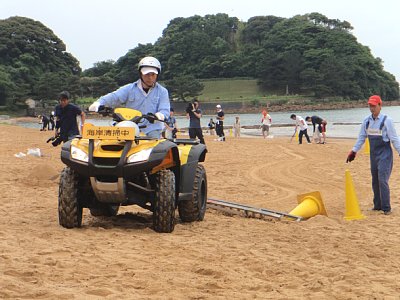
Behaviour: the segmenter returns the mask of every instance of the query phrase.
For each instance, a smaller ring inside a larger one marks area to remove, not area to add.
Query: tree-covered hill
[[[245,22],[225,14],[173,18],[163,31],[162,36],[153,44],[139,44],[117,60],[98,62],[91,68],[81,73],[78,61],[69,53],[65,52],[65,44],[48,28],[39,22],[24,17],[13,17],[0,21],[0,105],[12,105],[18,101],[30,97],[37,99],[53,99],[60,90],[67,89],[75,96],[86,96],[97,97],[138,78],[135,68],[142,57],[149,55],[155,56],[161,61],[163,68],[160,78],[170,91],[171,97],[182,99],[190,98],[200,94],[203,86],[199,80],[217,78],[231,78],[244,77],[256,79],[264,95],[301,95],[318,99],[328,98],[333,96],[345,99],[364,99],[373,94],[379,94],[386,100],[399,99],[399,85],[394,76],[384,70],[382,60],[373,56],[367,46],[360,44],[351,32],[353,28],[349,22],[335,19],[329,19],[318,12],[286,18],[271,16],[255,16]]]
[[[29,97],[48,99],[54,98],[66,82],[74,80],[79,84],[79,76],[81,72],[78,62],[70,53],[66,52],[66,46],[52,31],[41,23],[28,18],[20,17],[12,17],[4,20],[0,20],[0,105],[8,105],[12,106],[18,100]]]
[[[193,76],[198,79],[245,77],[257,78],[265,93],[290,94],[301,94],[318,98],[337,96],[347,99],[363,99],[372,94],[380,94],[386,100],[399,99],[399,85],[394,76],[383,69],[382,59],[373,57],[369,48],[357,42],[356,37],[351,33],[352,27],[350,22],[330,19],[319,13],[311,13],[290,18],[283,18],[272,16],[259,16],[251,18],[246,22],[241,22],[237,18],[222,14],[172,19],[156,43],[138,46],[119,59],[105,74],[113,74],[119,85],[132,81],[132,68],[143,55],[153,55],[160,58],[164,68],[162,78],[167,81],[184,76]],[[95,67],[84,72],[88,75],[99,68]]]

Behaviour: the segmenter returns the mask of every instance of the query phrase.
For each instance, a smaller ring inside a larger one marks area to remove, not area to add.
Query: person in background
[[[60,104],[56,106],[55,111],[56,112],[55,116],[57,120],[56,124],[55,137],[59,135],[62,141],[65,142],[71,139],[80,134],[77,121],[77,116],[81,116],[81,126],[83,126],[85,119],[85,113],[76,105],[69,102],[70,96],[69,91],[64,91],[60,93]]]
[[[43,127],[39,130],[42,131],[46,131],[47,127],[48,129],[49,123],[49,119],[44,115],[40,115],[38,116],[39,120],[39,124],[43,125],[41,126]]]
[[[371,115],[367,116],[362,123],[358,138],[354,146],[348,155],[346,163],[353,161],[367,138],[368,138],[370,146],[370,164],[372,179],[372,188],[374,196],[373,201],[373,206],[372,210],[381,211],[386,215],[391,214],[389,180],[393,165],[393,152],[391,142],[400,156],[400,142],[395,129],[393,121],[389,116],[381,113],[382,105],[382,101],[379,95],[373,95],[368,99],[368,104]]]
[[[291,119],[295,121],[295,134],[297,131],[298,126],[299,128],[299,144],[302,144],[302,139],[303,135],[306,137],[308,145],[309,144],[311,144],[311,142],[307,132],[308,126],[304,119],[300,116],[295,116],[297,115],[293,114],[290,117]]]
[[[261,128],[262,126],[262,132],[264,139],[269,135],[269,130],[272,123],[272,119],[268,113],[268,111],[267,110],[263,110],[262,115],[261,124],[262,122]]]
[[[106,106],[113,108],[118,107],[125,107],[134,109],[139,111],[143,114],[154,114],[158,120],[163,121],[169,117],[170,107],[169,95],[167,89],[162,86],[157,82],[161,71],[161,64],[156,58],[148,56],[139,61],[138,66],[139,79],[135,82],[123,86],[117,90],[101,97],[89,107],[89,111],[99,112],[99,108]],[[138,126],[145,126],[142,130],[148,137],[155,138],[160,138],[164,127],[164,122],[151,122],[145,120]]]
[[[240,131],[241,129],[240,120],[239,116],[236,116],[235,119],[235,121],[233,125],[233,129],[234,137],[236,138],[240,137]]]
[[[224,113],[221,106],[222,105],[216,105],[217,114],[216,119],[217,119],[216,124],[216,133],[218,137],[217,141],[225,141],[224,127],[223,123],[224,117]]]
[[[327,121],[318,116],[313,116],[311,117],[307,116],[305,120],[308,122],[311,122],[313,126],[313,135],[316,136],[317,136],[317,144],[325,144],[326,142],[326,129]],[[316,131],[316,125],[318,125],[318,131]],[[322,139],[321,137],[322,135]]]
[[[165,125],[166,128],[165,133],[165,138],[170,139],[176,138],[176,134],[178,130],[176,119],[174,116],[174,110],[171,106],[170,111],[170,115],[167,119]]]
[[[55,124],[54,111],[52,111],[49,117],[49,122],[50,122],[48,126],[49,130],[52,130],[53,131],[55,127]]]
[[[215,121],[214,123],[213,118],[210,118],[210,120],[208,124],[209,131],[210,135],[215,135]]]
[[[199,107],[199,101],[195,100],[191,103],[190,103],[186,110],[186,115],[189,120],[189,135],[190,139],[194,139],[197,137],[200,141],[200,143],[205,144],[205,143],[202,131],[201,124],[200,120],[202,116],[202,112],[200,108]]]

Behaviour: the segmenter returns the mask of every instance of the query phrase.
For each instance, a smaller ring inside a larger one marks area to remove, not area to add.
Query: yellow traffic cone
[[[292,210],[289,214],[292,215],[301,217],[307,219],[314,216],[319,214],[328,216],[324,206],[320,192],[316,191],[311,193],[302,194],[297,196],[298,206]]]
[[[353,220],[364,219],[365,217],[366,216],[362,215],[360,210],[358,200],[355,191],[351,175],[349,170],[345,170],[345,183],[346,203],[345,205],[346,211],[344,219],[347,220]]]
[[[367,137],[365,141],[364,152],[366,154],[370,154],[370,147],[369,140]]]

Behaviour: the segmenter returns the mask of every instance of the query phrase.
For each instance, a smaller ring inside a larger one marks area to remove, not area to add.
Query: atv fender
[[[199,162],[204,162],[207,150],[205,144],[197,144],[192,147],[189,153],[188,158],[186,164],[182,165],[181,170],[180,178],[179,201],[184,200],[190,200],[192,196],[193,189],[193,185],[195,177],[197,166]]]
[[[176,144],[170,141],[166,140],[155,147],[152,152],[150,158],[154,158],[155,155],[160,163],[166,156],[166,152],[167,154],[170,150],[172,153],[174,163],[175,161],[175,166],[171,168],[170,168],[175,175],[175,202],[177,202],[179,190],[181,174],[181,168],[178,148]]]

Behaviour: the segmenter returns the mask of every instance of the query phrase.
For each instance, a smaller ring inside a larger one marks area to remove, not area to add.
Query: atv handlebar
[[[142,116],[137,116],[132,119],[132,121],[138,124],[139,123],[144,119],[149,121],[150,123],[154,123],[154,121],[163,122],[163,123],[167,123],[168,122],[164,120],[160,120],[152,113],[149,113],[145,114],[140,115]],[[112,108],[101,105],[99,108],[98,113],[104,117],[107,116],[112,116],[114,121],[118,122],[122,121],[118,116],[114,114],[114,110]]]
[[[105,107],[104,105],[100,105],[98,109],[98,113],[104,117],[107,116],[112,115],[113,111],[114,110],[109,107]]]

